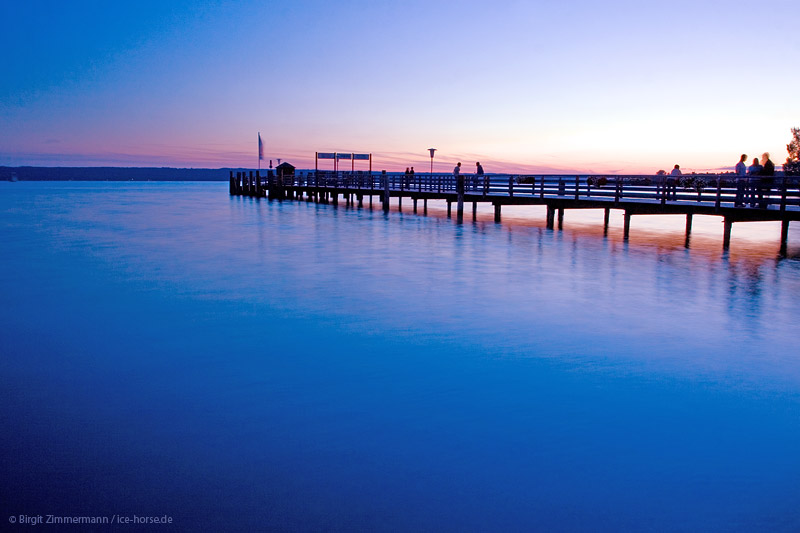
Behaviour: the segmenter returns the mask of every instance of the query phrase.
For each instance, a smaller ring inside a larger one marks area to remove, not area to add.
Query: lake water
[[[505,209],[502,224],[494,224],[490,206],[460,226],[446,216],[444,206],[431,204],[427,216],[411,214],[408,204],[389,213],[302,202],[274,202],[227,196],[227,183],[0,183],[0,370],[1,520],[20,515],[171,516],[176,530],[497,531],[799,531],[800,517],[800,228],[790,227],[788,254],[780,256],[778,224],[735,224],[730,252],[723,253],[721,220],[696,216],[691,240],[686,247],[682,218],[634,217],[629,242],[622,241],[622,216],[614,213],[607,236],[603,234],[602,212],[567,213],[563,231],[546,230],[544,207]]]

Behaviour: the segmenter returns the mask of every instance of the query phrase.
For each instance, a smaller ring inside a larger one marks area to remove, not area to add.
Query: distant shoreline
[[[9,181],[15,174],[19,181],[220,181],[224,182],[229,180],[230,171],[248,171],[252,169],[237,168],[202,169],[194,168],[150,167],[40,167],[26,166],[16,167],[0,166],[0,181]]]

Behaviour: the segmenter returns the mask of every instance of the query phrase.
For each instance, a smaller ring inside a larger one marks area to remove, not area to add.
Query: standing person
[[[413,186],[414,180],[414,175],[415,173],[414,168],[415,167],[411,166],[409,172],[409,187]]]
[[[735,166],[735,173],[737,176],[737,186],[736,199],[734,205],[736,207],[743,207],[744,205],[745,197],[747,189],[747,168],[745,162],[747,158],[747,154],[742,154],[739,161]]]
[[[774,182],[775,167],[773,163],[770,159],[769,153],[765,152],[762,156],[762,168],[759,174],[759,206],[763,209],[767,208],[771,189]]]
[[[759,177],[762,167],[757,157],[753,157],[752,162],[747,171],[749,179],[748,188],[746,195],[745,203],[749,203],[750,207],[755,207],[756,194],[759,186]]]
[[[479,180],[481,181],[483,180],[484,172],[483,168],[480,162],[476,162],[476,178],[473,183],[473,190],[477,190]]]
[[[667,192],[666,190],[667,199],[676,200],[677,186],[678,176],[682,175],[679,164],[675,164],[667,180]]]
[[[663,194],[666,200],[666,193],[665,182],[666,170],[658,170],[653,181],[655,186],[656,198],[661,200],[661,194]]]
[[[457,167],[454,167],[453,173],[455,184],[456,189],[458,192],[460,174],[461,172],[461,162],[458,162],[456,166]]]

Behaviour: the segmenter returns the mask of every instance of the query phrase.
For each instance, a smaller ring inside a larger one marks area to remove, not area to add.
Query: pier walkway
[[[632,215],[682,215],[686,217],[686,235],[690,235],[693,215],[721,216],[724,222],[723,247],[729,249],[732,223],[736,222],[781,221],[781,250],[786,251],[789,222],[800,220],[800,178],[778,176],[771,179],[730,175],[682,175],[673,180],[672,176],[616,175],[529,175],[518,174],[464,175],[457,179],[451,174],[423,173],[408,175],[402,173],[307,171],[281,175],[230,171],[230,194],[277,199],[293,199],[338,204],[340,197],[348,204],[363,207],[367,197],[371,208],[375,196],[388,212],[391,198],[397,198],[401,209],[404,199],[411,201],[416,214],[420,200],[426,213],[428,200],[443,200],[447,202],[447,212],[450,217],[455,203],[457,220],[463,221],[464,204],[472,203],[472,217],[476,217],[478,203],[491,203],[494,207],[495,222],[500,222],[503,205],[544,205],[547,209],[547,228],[554,228],[557,220],[560,230],[566,209],[605,209],[604,225],[608,226],[610,209],[616,209],[624,211],[624,238],[628,239]]]

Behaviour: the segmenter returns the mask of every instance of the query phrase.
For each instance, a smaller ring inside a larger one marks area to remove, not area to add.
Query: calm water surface
[[[567,213],[563,232],[546,230],[544,208],[507,209],[502,224],[494,224],[489,210],[460,226],[446,217],[442,206],[430,205],[428,216],[373,210],[228,197],[226,183],[19,183],[0,183],[0,429],[3,524],[10,515],[170,515],[176,530],[595,531],[799,531],[800,523],[800,230],[791,227],[787,257],[778,256],[779,227],[769,224],[735,225],[731,252],[722,253],[720,220],[695,216],[694,234],[686,248],[681,218],[634,217],[629,243],[621,240],[621,215],[603,236],[602,212]]]

